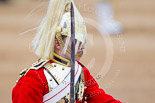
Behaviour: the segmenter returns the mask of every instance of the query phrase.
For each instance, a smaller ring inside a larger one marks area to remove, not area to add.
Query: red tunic
[[[43,100],[43,96],[49,92],[49,90],[46,78],[43,71],[44,68],[40,68],[39,70],[29,70],[25,76],[21,78],[13,89],[12,94],[12,99],[13,103],[42,103]],[[84,92],[83,102],[78,101],[75,103],[84,103],[84,101],[88,102],[89,103],[121,103],[121,102],[116,100],[111,96],[107,94],[102,90],[104,89],[100,89],[99,86],[92,76],[90,74],[88,69],[81,64],[83,68],[85,80],[85,86],[87,87]]]

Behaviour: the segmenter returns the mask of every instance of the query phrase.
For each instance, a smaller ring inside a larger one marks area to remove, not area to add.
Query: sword
[[[75,67],[75,26],[74,11],[73,4],[71,1],[71,11],[70,9],[71,17],[71,75],[70,82],[71,80],[70,89],[70,103],[74,103],[75,102],[74,91],[74,81]]]

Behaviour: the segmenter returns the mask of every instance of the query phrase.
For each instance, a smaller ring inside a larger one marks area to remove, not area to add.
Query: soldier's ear
[[[60,47],[61,49],[60,44],[56,38],[55,39],[55,48],[60,49]]]

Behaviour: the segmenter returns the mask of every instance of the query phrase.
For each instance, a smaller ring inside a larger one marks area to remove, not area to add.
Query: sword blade
[[[74,81],[75,67],[75,22],[74,18],[75,20],[74,15],[74,11],[73,4],[71,1],[71,12],[70,10],[71,14],[71,77],[70,92],[70,103],[74,103],[75,102],[74,91]]]

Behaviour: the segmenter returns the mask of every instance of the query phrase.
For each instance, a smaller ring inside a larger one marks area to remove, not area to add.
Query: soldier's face
[[[81,44],[83,43],[80,43],[78,49],[77,54],[75,54],[75,60],[78,61],[79,61],[83,54],[83,49],[85,49],[85,46]],[[69,51],[68,53],[66,50],[66,54],[63,54],[67,57],[65,58],[70,60],[71,59],[71,55]],[[69,46],[67,47],[71,48],[71,41],[70,39]],[[75,46],[76,44],[76,39],[75,41]],[[80,49],[80,47],[81,47],[81,48]]]
[[[69,53],[68,49],[64,55],[62,52],[63,48],[64,49],[63,45],[59,43],[57,39],[55,39],[55,47],[54,52],[59,55],[69,60],[71,59],[71,52],[70,54],[71,50]],[[75,54],[75,60],[78,61],[79,61],[83,54],[83,49],[85,49],[85,46],[81,44],[83,43],[80,43],[78,49],[77,54]],[[71,48],[71,39],[69,42],[68,48],[72,49]],[[66,37],[63,37],[64,42],[66,39]],[[75,43],[76,45],[76,41],[75,39]],[[80,49],[80,47],[81,47],[81,48]]]
[[[67,51],[65,52],[67,53],[63,54],[62,51],[64,47],[63,48],[62,44],[59,44],[59,43],[56,39],[55,44],[55,53],[56,53],[61,56],[69,60],[71,59],[71,53]],[[75,56],[75,60],[78,61],[79,61],[83,54],[83,49],[85,49],[85,46],[81,44],[83,43],[80,43],[78,49],[77,54]],[[68,48],[71,48],[71,39],[69,42]],[[64,42],[65,40],[67,38],[64,38]],[[76,44],[76,41],[75,42]],[[81,48],[80,49],[80,47],[81,47]]]

